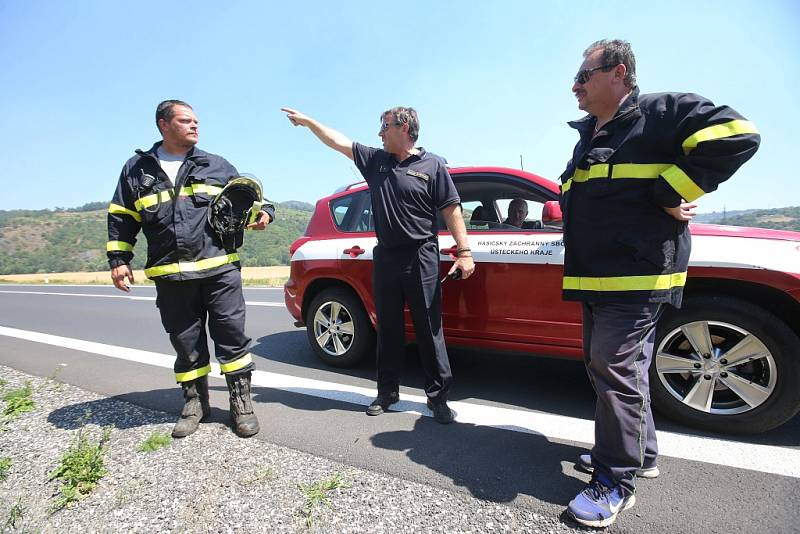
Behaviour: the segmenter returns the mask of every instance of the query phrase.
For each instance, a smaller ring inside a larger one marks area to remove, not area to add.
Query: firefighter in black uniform
[[[656,323],[666,305],[680,307],[686,278],[691,242],[688,226],[697,197],[714,190],[755,153],[761,140],[753,124],[727,106],[717,106],[699,95],[678,93],[640,94],[635,81],[635,58],[628,42],[602,40],[589,46],[572,88],[580,108],[589,114],[570,124],[581,135],[561,180],[561,205],[564,217],[565,265],[563,283],[563,299],[582,302],[586,367],[597,396],[594,449],[579,462],[593,472],[592,483],[569,504],[568,513],[582,525],[600,527],[612,524],[619,512],[634,505],[635,476],[657,477],[655,429],[650,408],[648,373],[652,357]]]
[[[373,292],[376,307],[378,340],[377,359],[377,397],[367,409],[367,415],[379,415],[399,400],[399,387],[405,351],[403,305],[406,300],[410,308],[426,380],[427,403],[437,422],[445,424],[454,421],[455,414],[446,403],[452,377],[441,326],[441,283],[439,279],[439,264],[437,211],[441,211],[445,222],[456,242],[456,259],[448,274],[459,272],[466,279],[475,271],[461,212],[460,199],[443,160],[415,145],[419,131],[418,116],[413,108],[397,107],[382,113],[379,133],[384,149],[378,149],[351,142],[346,136],[290,108],[283,108],[292,124],[308,127],[322,142],[353,160],[369,185],[378,243],[373,252]]]
[[[185,404],[172,433],[175,438],[189,436],[210,413],[207,376],[211,369],[206,334],[206,321],[215,346],[215,353],[229,388],[231,416],[236,433],[244,437],[255,435],[260,430],[250,397],[250,378],[254,365],[248,349],[251,341],[245,334],[245,305],[242,290],[239,258],[234,249],[226,249],[208,223],[208,205],[230,179],[238,174],[235,168],[222,157],[197,149],[198,121],[192,109],[187,103],[168,99],[157,106],[156,122],[163,139],[147,151],[138,151],[124,166],[108,211],[108,236],[107,250],[114,286],[127,292],[134,279],[130,266],[137,233],[142,229],[148,241],[148,256],[144,274],[155,282],[161,319],[177,355],[174,367],[176,379],[182,388]],[[257,220],[249,227],[262,230],[274,219],[274,206],[265,202]]]

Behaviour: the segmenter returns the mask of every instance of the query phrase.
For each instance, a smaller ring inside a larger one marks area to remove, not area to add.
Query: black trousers
[[[205,324],[214,343],[215,355],[224,374],[236,375],[250,371],[255,367],[248,349],[251,339],[245,335],[245,303],[242,290],[241,275],[239,269],[233,269],[207,278],[182,281],[156,281],[157,295],[157,305],[160,311],[162,323],[177,354],[174,369],[177,382],[185,382],[206,375],[210,372],[210,357]]]
[[[452,375],[442,330],[441,305],[441,284],[439,278],[439,254],[437,241],[430,241],[417,246],[389,249],[378,246],[373,250],[373,286],[377,319],[377,373],[378,393],[383,394],[398,391],[405,357],[404,304],[407,300],[411,312],[425,378],[425,393],[434,402],[445,402],[452,383]]]
[[[658,449],[655,427],[651,410],[648,372],[652,361],[656,327],[664,305],[641,303],[583,303],[583,336],[586,369],[597,396],[595,420],[595,445],[591,452],[592,462],[596,472],[631,492],[635,491],[635,472],[638,468],[655,466]]]

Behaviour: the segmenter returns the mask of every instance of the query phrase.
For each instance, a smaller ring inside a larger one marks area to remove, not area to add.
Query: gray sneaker
[[[660,469],[656,466],[638,469],[636,472],[636,477],[647,479],[653,479],[658,477],[660,473]],[[588,473],[592,473],[594,470],[591,460],[591,454],[581,454],[578,462],[576,465],[579,469]]]

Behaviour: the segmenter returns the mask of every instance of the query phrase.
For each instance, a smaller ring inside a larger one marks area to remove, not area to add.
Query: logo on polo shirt
[[[420,172],[412,170],[408,170],[406,174],[419,178],[427,183],[430,179],[430,175]]]

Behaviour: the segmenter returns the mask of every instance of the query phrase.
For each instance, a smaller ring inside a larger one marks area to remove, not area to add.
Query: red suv
[[[692,224],[693,246],[682,309],[666,312],[657,331],[656,352],[651,369],[651,394],[654,407],[668,417],[706,430],[747,434],[762,432],[781,425],[800,411],[800,232]],[[478,269],[468,280],[443,282],[443,324],[447,345],[572,358],[582,358],[580,305],[562,300],[563,246],[557,184],[536,175],[513,169],[489,167],[451,168],[451,175],[461,198],[470,247]],[[306,326],[311,347],[322,360],[334,366],[349,367],[375,351],[375,315],[372,291],[372,250],[376,243],[369,191],[364,182],[351,185],[318,202],[305,234],[290,246],[291,274],[285,286],[285,303],[299,326]],[[442,277],[451,265],[455,242],[445,229],[439,235]],[[504,222],[513,199],[524,199],[529,214],[519,227]],[[413,325],[406,309],[406,331],[413,340]]]

